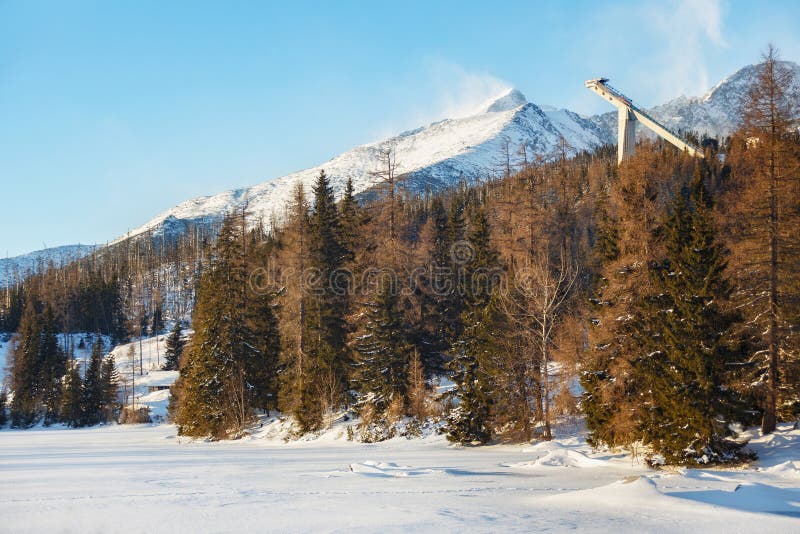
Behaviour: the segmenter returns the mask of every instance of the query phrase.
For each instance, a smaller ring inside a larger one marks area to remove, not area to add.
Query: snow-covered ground
[[[318,440],[286,443],[263,435],[231,442],[191,442],[177,438],[173,425],[111,426],[74,430],[0,431],[0,530],[7,532],[154,532],[433,531],[529,532],[534,531],[651,532],[760,532],[779,533],[800,532],[800,432],[785,424],[775,435],[752,440],[762,459],[750,469],[653,471],[622,454],[593,453],[578,436],[530,446],[453,447],[439,435],[417,440],[396,439],[378,444],[355,444],[330,434]]]
[[[127,405],[133,402],[129,394],[131,385],[134,386],[136,406],[144,406],[149,408],[151,417],[157,421],[165,419],[167,415],[167,408],[169,400],[169,391],[165,389],[150,391],[158,387],[167,387],[174,383],[178,376],[178,371],[161,371],[165,362],[166,344],[167,335],[161,335],[141,339],[141,344],[137,339],[130,343],[116,346],[111,352],[115,359],[115,363],[121,380],[120,389]]]
[[[132,401],[130,395],[131,385],[134,386],[136,405],[150,408],[151,417],[158,421],[166,418],[169,395],[169,390],[150,391],[158,387],[169,387],[178,377],[178,371],[162,371],[165,360],[167,334],[142,339],[141,343],[137,340],[127,344],[118,345],[111,350],[120,379],[119,386],[120,397],[129,405]],[[85,333],[69,334],[74,350],[75,359],[82,370],[86,368],[91,352],[91,344],[95,336]],[[7,369],[8,354],[12,341],[8,335],[0,333],[0,388]],[[71,343],[60,333],[59,338],[60,343],[67,345]],[[108,336],[103,336],[106,351],[111,344]],[[84,348],[77,348],[82,338],[84,342]],[[186,335],[192,334],[190,329]]]

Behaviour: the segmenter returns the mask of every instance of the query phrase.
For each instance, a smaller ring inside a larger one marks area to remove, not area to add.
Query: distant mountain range
[[[396,158],[396,174],[407,176],[403,186],[412,191],[436,190],[456,184],[502,174],[509,156],[514,167],[537,155],[552,156],[563,136],[573,153],[616,142],[616,110],[588,118],[568,110],[539,106],[528,101],[520,91],[511,89],[492,99],[472,116],[442,120],[381,141],[356,147],[319,166],[269,180],[254,186],[188,200],[164,212],[115,241],[147,234],[153,237],[174,237],[197,225],[207,226],[218,224],[226,212],[246,206],[251,215],[268,221],[281,218],[296,183],[301,182],[309,191],[320,170],[324,169],[330,178],[335,193],[340,196],[348,178],[352,179],[356,193],[367,193],[383,180],[376,172],[382,170],[381,151],[391,146]],[[680,97],[648,110],[650,114],[673,130],[692,131],[714,137],[727,136],[737,128],[739,103],[756,72],[756,65],[749,65],[721,81],[702,97]],[[52,250],[77,252],[86,251],[86,247],[75,245],[40,251],[8,260],[0,260],[0,278],[14,264],[16,269],[34,264],[44,257],[53,257]],[[800,102],[800,66],[791,62],[784,62],[795,71],[795,83],[790,93]]]
[[[0,258],[0,287],[5,287],[10,282],[18,278],[23,278],[33,272],[51,265],[56,266],[61,266],[91,254],[98,247],[87,245],[75,244],[48,248],[9,258]]]
[[[704,95],[699,97],[690,97],[682,96],[648,110],[651,115],[673,131],[692,131],[702,135],[719,138],[730,135],[739,127],[741,120],[739,113],[740,104],[748,88],[757,75],[757,65],[749,65],[720,81]],[[592,122],[612,136],[616,143],[617,121],[617,113],[614,111],[591,117]],[[794,83],[789,92],[789,96],[800,103],[800,65],[793,62],[780,62],[794,72]],[[648,135],[646,128],[640,128],[636,131]]]

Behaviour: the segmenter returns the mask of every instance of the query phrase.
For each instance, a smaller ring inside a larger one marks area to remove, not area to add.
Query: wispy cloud
[[[442,59],[429,60],[428,69],[432,87],[432,95],[430,114],[432,119],[449,118],[457,118],[471,115],[479,112],[492,101],[512,88],[510,84],[486,72],[470,71],[459,65]]]
[[[650,46],[662,50],[658,55],[658,69],[654,78],[661,86],[661,98],[675,97],[677,93],[691,95],[700,95],[709,88],[710,83],[706,58],[710,49],[727,47],[724,30],[725,6],[721,0],[678,0],[670,2],[657,1],[642,6],[643,24],[653,30]]]
[[[403,111],[388,118],[370,133],[370,137],[374,140],[386,138],[407,129],[426,125],[432,122],[448,118],[460,118],[478,113],[487,107],[491,101],[501,96],[512,88],[511,84],[489,73],[466,68],[454,62],[438,57],[428,57],[423,59],[411,78],[394,81],[392,89],[395,101],[402,103]]]

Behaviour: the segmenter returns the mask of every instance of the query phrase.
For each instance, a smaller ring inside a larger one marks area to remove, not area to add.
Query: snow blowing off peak
[[[512,88],[497,98],[486,108],[486,112],[499,112],[510,111],[523,105],[527,104],[527,98],[518,90]]]

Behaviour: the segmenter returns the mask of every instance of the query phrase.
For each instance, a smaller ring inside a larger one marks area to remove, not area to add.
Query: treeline
[[[164,325],[165,320],[188,315],[193,307],[194,297],[194,279],[204,263],[208,249],[219,229],[214,225],[187,228],[185,233],[177,237],[154,236],[149,232],[96,250],[86,257],[65,262],[41,262],[32,274],[25,276],[17,273],[0,292],[0,331],[9,333],[18,331],[25,307],[29,302],[40,307],[44,302],[52,309],[60,332],[98,332],[111,337],[114,344],[127,341],[130,337],[148,333],[153,323]]]
[[[118,377],[113,356],[105,357],[103,338],[97,335],[92,346],[91,356],[82,374],[79,363],[74,357],[73,348],[65,352],[58,340],[57,322],[53,310],[48,306],[40,311],[30,302],[23,313],[17,338],[9,353],[9,384],[13,395],[9,403],[5,389],[0,399],[0,427],[8,419],[13,428],[28,428],[40,422],[46,426],[56,423],[63,423],[73,427],[93,425],[115,419],[119,410],[117,399],[117,387]]]
[[[394,172],[399,154],[383,150],[383,190],[366,204],[356,201],[350,182],[338,204],[323,172],[310,192],[298,185],[281,223],[267,232],[241,212],[228,215],[214,244],[188,249],[174,261],[191,267],[194,335],[184,351],[176,322],[170,365],[181,370],[170,411],[182,435],[221,438],[242,434],[258,414],[276,410],[293,417],[297,433],[316,432],[355,412],[361,440],[381,440],[401,431],[412,433],[431,418],[442,421],[451,440],[462,443],[550,439],[561,416],[584,414],[592,444],[649,448],[651,461],[684,464],[737,462],[748,458],[732,428],[760,423],[764,433],[773,431],[777,422],[800,416],[800,152],[796,111],[787,92],[793,81],[770,50],[742,106],[743,127],[728,139],[704,142],[705,158],[698,161],[661,142],[641,141],[634,156],[617,167],[615,146],[571,157],[565,140],[554,153],[536,158],[501,178],[436,193],[410,195]],[[125,294],[128,335],[142,333],[141,307],[155,309],[140,287]],[[137,273],[167,273],[156,259]],[[435,393],[434,384],[451,381],[452,389],[444,396]]]
[[[635,156],[617,168],[612,147],[569,159],[567,146],[503,179],[419,197],[403,195],[402,177],[394,177],[394,153],[386,149],[384,195],[364,206],[355,201],[350,184],[337,206],[327,177],[321,172],[309,198],[299,185],[281,227],[262,239],[246,229],[244,214],[230,215],[199,286],[193,338],[182,361],[175,416],[181,434],[225,437],[245,430],[257,409],[293,414],[298,433],[319,431],[348,410],[359,413],[362,439],[391,437],[400,419],[422,422],[429,416],[446,417],[449,438],[462,443],[550,438],[554,421],[563,414],[585,412],[593,443],[620,446],[646,445],[653,461],[675,463],[736,462],[747,457],[731,428],[760,421],[765,432],[798,415],[798,223],[798,137],[786,88],[792,83],[771,54],[743,105],[744,127],[730,139],[706,143],[706,159],[697,161],[662,143],[641,142]],[[448,377],[455,385],[449,396],[440,399],[430,390],[433,377]]]

